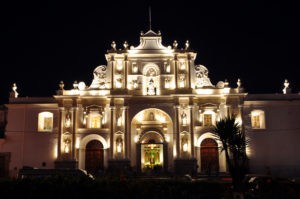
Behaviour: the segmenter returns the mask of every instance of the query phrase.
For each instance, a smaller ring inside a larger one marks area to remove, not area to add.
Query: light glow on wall
[[[186,152],[188,151],[188,144],[186,143],[184,144],[183,145],[183,151]]]
[[[120,153],[122,152],[122,147],[121,143],[118,143],[117,146],[117,152]]]
[[[80,148],[80,138],[78,137],[77,136],[75,144],[75,148],[78,149]]]
[[[118,60],[117,63],[117,67],[116,67],[118,71],[121,71],[123,68],[122,60]]]
[[[56,147],[58,147],[57,143],[55,143],[53,149],[53,156],[55,160],[58,156],[58,148]]]
[[[134,141],[136,144],[139,140],[139,135],[135,135],[134,140]]]
[[[166,142],[170,142],[170,136],[169,135],[165,135],[165,140]]]
[[[215,93],[214,92],[214,90],[212,89],[195,89],[196,93],[199,94],[206,94],[207,95]]]
[[[138,68],[137,65],[133,65],[132,70],[133,73],[137,73],[138,72]]]
[[[165,116],[164,116],[160,114],[156,114],[155,117],[155,119],[161,122],[161,123],[165,123],[166,121],[166,120]]]
[[[67,144],[65,144],[64,152],[67,153],[71,152],[70,151],[69,145]]]

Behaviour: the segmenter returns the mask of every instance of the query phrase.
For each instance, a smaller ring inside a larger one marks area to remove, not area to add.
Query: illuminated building
[[[268,167],[277,170],[288,168],[291,174],[296,167],[299,174],[300,159],[293,151],[299,151],[300,147],[296,143],[300,136],[300,124],[296,121],[300,111],[300,95],[291,94],[286,81],[283,94],[272,94],[258,95],[245,93],[238,78],[235,88],[230,87],[228,81],[218,81],[215,86],[209,79],[208,70],[205,66],[195,64],[196,53],[191,50],[188,40],[183,48],[178,48],[177,40],[169,47],[163,46],[160,32],[149,31],[140,35],[140,44],[135,47],[124,42],[122,49],[116,49],[116,43],[112,41],[111,48],[105,55],[108,64],[98,66],[94,69],[90,86],[83,82],[74,82],[73,89],[65,90],[64,82],[60,82],[57,95],[47,98],[19,97],[15,83],[10,96],[8,107],[6,135],[0,144],[0,151],[3,157],[3,167],[9,167],[10,175],[16,170],[24,166],[51,168],[80,168],[97,175],[98,171],[129,169],[139,172],[146,172],[205,173],[215,174],[227,172],[225,157],[220,141],[216,140],[212,132],[212,126],[217,121],[232,113],[236,115],[251,141],[248,151],[251,171],[261,172]]]

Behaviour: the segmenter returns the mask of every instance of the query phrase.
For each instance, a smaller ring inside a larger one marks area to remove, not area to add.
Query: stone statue
[[[283,86],[284,84],[283,93],[283,94],[287,94],[291,93],[291,89],[289,87],[289,83],[287,79],[285,79]]]
[[[173,45],[173,49],[177,49],[178,45],[177,41],[175,40],[174,39]]]
[[[19,95],[17,91],[17,87],[16,83],[13,83],[12,87],[12,91],[10,93],[10,98],[18,98],[18,94]]]
[[[181,115],[181,121],[183,126],[186,126],[187,124],[187,114],[183,111]]]
[[[151,78],[149,81],[148,85],[147,90],[148,95],[155,95],[156,93],[156,89],[154,84],[154,80]]]
[[[117,117],[117,125],[119,128],[122,124],[122,114],[120,113]]]

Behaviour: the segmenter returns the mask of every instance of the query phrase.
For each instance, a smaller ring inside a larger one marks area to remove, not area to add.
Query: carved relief
[[[106,87],[106,83],[107,79],[106,78],[107,66],[103,65],[101,65],[97,67],[96,68],[93,73],[94,77],[94,78],[91,85],[90,84],[90,88],[96,88],[105,89]]]
[[[195,66],[196,78],[196,88],[209,87],[213,87],[212,83],[211,83],[209,78],[208,75],[208,70],[205,66],[201,65],[197,65]]]

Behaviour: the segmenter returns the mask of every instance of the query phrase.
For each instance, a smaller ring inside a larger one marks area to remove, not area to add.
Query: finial
[[[241,86],[241,81],[238,77],[237,84],[237,88],[240,88]]]
[[[116,50],[116,45],[115,41],[112,41],[111,46],[113,50]]]
[[[178,40],[174,40],[173,44],[173,48],[176,49],[177,49],[178,44],[177,41]]]
[[[59,86],[60,90],[64,90],[64,82],[62,81],[60,81]]]
[[[142,32],[141,30],[140,35],[143,36],[144,34],[143,30]]]
[[[187,40],[185,44],[185,50],[188,50],[190,43],[189,45],[189,40]]]
[[[283,84],[284,86],[283,90],[283,94],[287,94],[291,93],[291,89],[289,87],[289,83],[287,79],[286,78]]]
[[[10,93],[10,98],[17,98],[18,96],[17,87],[16,83],[13,83],[12,87],[12,91]]]
[[[228,87],[229,85],[229,83],[226,78],[224,82],[224,87]]]
[[[76,89],[78,89],[78,82],[75,80],[73,84],[73,88]]]
[[[152,30],[151,17],[151,6],[149,6],[149,30]]]
[[[125,41],[123,45],[124,47],[124,49],[128,49],[128,45],[129,46],[127,41]]]

